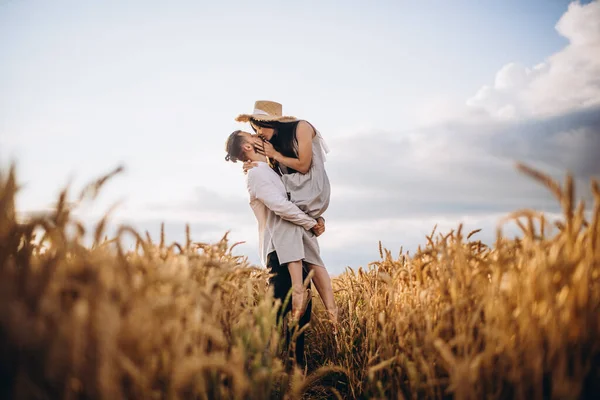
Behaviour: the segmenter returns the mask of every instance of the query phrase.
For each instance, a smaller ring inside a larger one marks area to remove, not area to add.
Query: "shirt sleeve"
[[[251,194],[268,208],[283,219],[309,230],[317,224],[317,221],[306,214],[290,201],[287,198],[279,189],[276,183],[268,177],[261,173],[263,171],[255,171],[258,172],[248,176],[248,187]]]

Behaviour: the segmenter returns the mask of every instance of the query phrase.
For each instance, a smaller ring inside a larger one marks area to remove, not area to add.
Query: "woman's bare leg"
[[[310,271],[315,271],[312,280],[326,308],[331,320],[334,325],[337,325],[338,319],[338,309],[336,305],[331,282],[331,279],[327,271],[324,267],[311,264],[309,264]]]
[[[292,287],[292,317],[294,321],[298,321],[303,313],[304,309],[305,292],[303,283],[302,262],[301,260],[288,263],[288,268],[291,279]]]

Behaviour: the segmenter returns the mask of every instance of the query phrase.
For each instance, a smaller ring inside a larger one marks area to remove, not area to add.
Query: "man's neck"
[[[267,162],[267,160],[266,156],[256,153],[248,156],[249,161],[255,162],[258,161],[263,162]]]

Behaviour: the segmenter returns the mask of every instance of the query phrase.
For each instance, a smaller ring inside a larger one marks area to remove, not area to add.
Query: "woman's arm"
[[[262,150],[263,154],[270,158],[275,160],[287,167],[295,170],[305,175],[310,169],[312,158],[312,142],[314,130],[308,122],[304,121],[299,121],[296,131],[296,137],[298,144],[298,158],[286,157],[275,150],[269,142],[262,143]],[[261,149],[260,145],[257,141],[257,147],[259,147],[259,154]]]

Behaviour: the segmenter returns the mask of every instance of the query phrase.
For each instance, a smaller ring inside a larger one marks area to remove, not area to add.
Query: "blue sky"
[[[310,120],[322,133],[332,150],[326,165],[334,188],[327,232],[321,240],[324,259],[335,273],[376,259],[378,239],[395,251],[401,247],[414,249],[436,222],[448,230],[462,221],[473,227],[484,227],[483,238],[492,238],[497,219],[518,207],[529,206],[555,211],[554,204],[547,194],[519,176],[512,167],[514,160],[528,161],[558,176],[571,169],[583,183],[600,171],[594,154],[600,147],[596,107],[600,107],[599,67],[600,18],[598,1],[572,4],[561,0],[527,1],[315,2],[52,1],[0,0],[0,166],[16,160],[23,189],[19,198],[19,209],[31,211],[47,208],[67,181],[76,188],[121,163],[127,172],[113,181],[94,206],[81,210],[81,217],[92,222],[117,200],[124,201],[113,218],[155,233],[163,220],[173,241],[182,238],[184,222],[190,222],[197,240],[216,240],[229,229],[233,240],[248,241],[239,250],[257,263],[255,220],[249,208],[240,166],[223,162],[223,142],[229,132],[244,126],[233,121],[237,114],[251,110],[255,99],[270,99],[282,102],[286,113]]]

